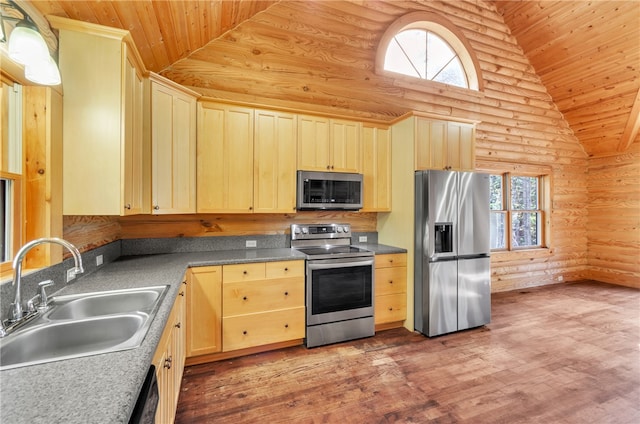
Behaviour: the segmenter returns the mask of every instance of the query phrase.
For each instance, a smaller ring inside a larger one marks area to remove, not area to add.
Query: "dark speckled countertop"
[[[171,285],[141,346],[135,349],[0,371],[0,422],[16,424],[55,423],[73,424],[108,423],[127,423],[132,409],[160,338],[183,277],[188,267],[258,262],[304,259],[304,255],[290,248],[274,248],[167,254],[123,257],[82,278],[77,283],[63,287],[56,295],[70,294],[161,285]],[[406,250],[383,245],[365,244],[361,246],[378,254],[401,253]]]

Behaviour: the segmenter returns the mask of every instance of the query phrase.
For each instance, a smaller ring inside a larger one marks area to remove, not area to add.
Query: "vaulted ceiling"
[[[428,9],[430,1],[368,1],[284,0],[278,1],[225,0],[221,1],[110,1],[17,1],[35,8],[43,15],[55,15],[129,30],[148,69],[159,73],[215,98],[223,91],[235,93],[242,100],[252,100],[246,93],[263,90],[265,97],[281,95],[302,103],[309,100],[280,81],[254,79],[259,66],[282,66],[275,71],[294,73],[299,79],[311,66],[316,72],[337,75],[372,62],[369,56],[366,61],[352,54],[343,54],[340,46],[349,46],[348,52],[359,51],[370,56],[390,22],[411,11]],[[585,150],[591,157],[624,152],[632,143],[640,141],[640,3],[636,1],[497,1],[484,1],[501,16]],[[344,106],[377,117],[391,118],[406,112],[394,103],[346,101]],[[467,2],[447,2],[461,14],[474,4]],[[219,69],[234,69],[233,80]],[[269,36],[270,46],[260,45]],[[361,69],[369,74],[373,69]],[[215,62],[215,69],[207,66]]]

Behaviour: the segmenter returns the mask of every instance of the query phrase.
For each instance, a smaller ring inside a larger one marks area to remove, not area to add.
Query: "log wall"
[[[589,265],[588,278],[610,283],[640,288],[640,144],[636,143],[624,154],[589,159],[588,183],[587,184],[589,196],[588,211],[588,255]]]

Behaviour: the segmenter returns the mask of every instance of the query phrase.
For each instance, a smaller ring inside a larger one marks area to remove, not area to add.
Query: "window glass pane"
[[[459,87],[467,88],[468,86],[462,65],[458,58],[456,57],[432,80]]]
[[[11,245],[11,236],[10,232],[11,224],[11,220],[10,211],[12,210],[11,205],[11,188],[10,190],[11,181],[3,178],[0,178],[0,218],[1,216],[0,225],[0,263],[6,262],[11,258],[11,254],[9,250]]]
[[[512,215],[512,239],[513,247],[524,247],[539,246],[539,214],[534,212],[514,212]]]
[[[427,79],[431,80],[439,74],[456,55],[449,45],[441,38],[434,34],[429,32],[427,36]]]
[[[502,175],[490,175],[490,210],[504,210],[503,189],[503,179]]]
[[[538,204],[538,177],[511,176],[511,208],[514,210],[535,210],[539,209]]]
[[[506,213],[498,213],[492,212],[490,215],[490,249],[506,249]]]
[[[385,69],[407,75],[425,79],[426,75],[426,32],[421,30],[407,30],[396,35],[394,39],[390,44],[385,56]]]

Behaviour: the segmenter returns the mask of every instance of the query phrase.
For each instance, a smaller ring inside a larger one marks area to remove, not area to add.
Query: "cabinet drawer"
[[[275,278],[298,277],[304,277],[304,261],[300,260],[295,260],[293,261],[267,262],[266,265],[266,278],[269,279]]]
[[[250,314],[274,310],[300,307],[304,307],[304,279],[299,277],[258,281],[227,283],[223,283],[223,316],[225,317],[246,314]]]
[[[305,334],[305,307],[270,312],[227,317],[223,318],[223,351],[225,352],[257,346],[304,338]]]
[[[395,267],[391,268],[383,268],[375,270],[375,291],[376,295],[382,295],[406,292],[406,267]]]
[[[407,255],[405,253],[393,254],[375,255],[375,268],[381,268],[401,266],[406,266]]]
[[[400,293],[398,294],[392,294],[380,296],[376,296],[375,301],[375,310],[374,314],[375,318],[375,324],[379,324],[393,322],[402,321],[406,319],[406,293]]]
[[[223,266],[223,283],[229,282],[252,281],[265,279],[265,263],[248,263],[246,264],[227,265]]]

